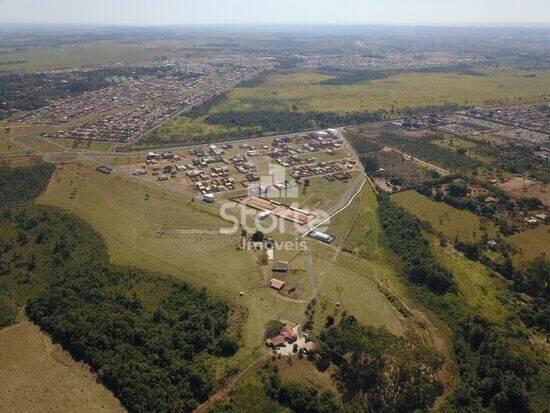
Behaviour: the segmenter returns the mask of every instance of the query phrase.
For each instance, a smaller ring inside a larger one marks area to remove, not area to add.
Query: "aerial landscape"
[[[287,413],[372,412],[548,412],[550,404],[550,14],[550,4],[534,0],[467,1],[459,11],[451,1],[420,0],[406,5],[398,1],[291,2],[130,0],[94,2],[7,0],[0,3],[0,412],[283,412]]]

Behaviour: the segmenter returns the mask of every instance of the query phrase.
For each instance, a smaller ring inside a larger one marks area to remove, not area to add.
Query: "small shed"
[[[269,286],[274,289],[279,290],[280,290],[284,287],[285,283],[286,282],[276,279],[277,278],[272,278],[270,281]]]
[[[275,272],[287,272],[289,268],[288,262],[284,261],[275,261],[273,264],[273,268],[271,269]]]

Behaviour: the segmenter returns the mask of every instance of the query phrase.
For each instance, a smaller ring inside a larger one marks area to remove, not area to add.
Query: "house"
[[[292,331],[285,328],[281,333],[274,337],[266,339],[266,345],[274,348],[283,346],[287,343],[294,343],[298,338],[297,334]]]
[[[543,213],[540,213],[535,215],[536,218],[542,221],[545,221],[547,219],[547,215]]]
[[[270,281],[269,286],[272,288],[276,290],[280,290],[284,287],[285,283],[284,281],[279,280],[275,278],[272,278]]]
[[[266,339],[266,344],[269,346],[274,347],[278,347],[282,346],[286,342],[285,338],[281,335],[278,335],[278,336],[271,338]]]
[[[314,353],[316,350],[316,346],[314,342],[310,341],[309,341],[305,343],[302,348],[307,353]]]
[[[277,261],[273,263],[273,266],[272,271],[277,272],[287,272],[289,268],[288,262],[282,261]]]
[[[497,242],[494,240],[489,240],[487,243],[487,248],[491,249],[495,249],[497,246]]]

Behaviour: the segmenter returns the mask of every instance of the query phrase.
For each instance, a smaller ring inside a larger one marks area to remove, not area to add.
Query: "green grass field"
[[[513,261],[517,263],[525,261],[530,261],[541,255],[545,254],[547,258],[550,257],[550,225],[540,225],[533,229],[532,229],[517,233],[509,237],[508,236],[508,241],[518,248],[519,252],[513,256]]]
[[[440,232],[446,237],[452,240],[457,239],[462,242],[476,242],[480,241],[484,231],[483,229],[484,225],[488,234],[494,234],[496,230],[493,224],[489,222],[482,224],[480,218],[468,211],[456,209],[442,202],[433,201],[413,190],[392,194],[391,199],[395,202],[408,210],[415,215],[421,220],[430,223],[435,231]]]
[[[503,322],[510,313],[508,309],[503,303],[501,299],[511,295],[503,282],[491,274],[485,266],[478,262],[469,260],[459,253],[452,247],[442,248],[437,237],[432,236],[430,240],[433,252],[437,260],[448,270],[453,273],[453,277],[460,291],[472,307],[482,315],[495,322]]]
[[[517,71],[513,69],[487,70],[488,76],[484,77],[455,74],[440,74],[408,73],[395,75],[388,78],[347,85],[324,85],[319,83],[332,76],[311,72],[302,72],[287,74],[274,74],[267,77],[265,82],[253,88],[236,88],[232,90],[227,101],[216,107],[213,111],[272,109],[298,109],[302,111],[332,111],[342,113],[353,111],[385,109],[433,105],[440,105],[447,102],[462,104],[483,105],[490,99],[494,100],[538,96],[550,93],[550,71],[539,71],[534,78],[519,77]]]

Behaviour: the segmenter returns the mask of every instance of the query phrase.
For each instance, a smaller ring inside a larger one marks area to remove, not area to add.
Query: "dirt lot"
[[[37,326],[29,322],[24,322],[0,331],[0,411],[9,412],[119,412],[125,411],[118,401],[110,392],[97,382],[87,366],[73,360],[68,353],[64,352],[59,345],[54,345],[49,337],[41,332]]]
[[[549,185],[530,180],[524,177],[512,177],[506,182],[499,184],[498,186],[511,196],[518,198],[525,197],[536,197],[540,199],[546,207],[550,207],[550,190]]]

